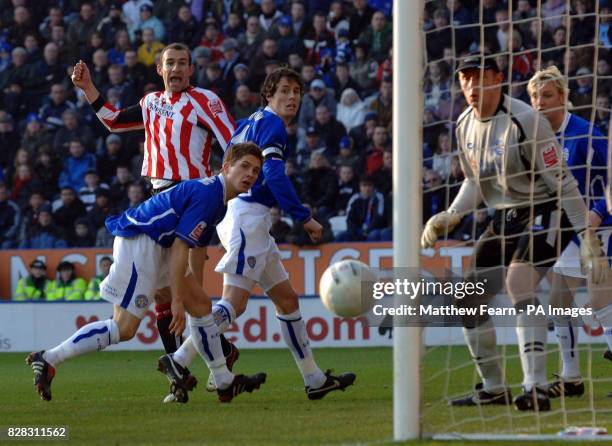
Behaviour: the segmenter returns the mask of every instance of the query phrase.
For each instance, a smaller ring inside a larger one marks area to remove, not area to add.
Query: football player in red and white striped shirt
[[[119,110],[106,102],[92,82],[88,67],[82,60],[75,66],[72,78],[74,85],[82,89],[101,122],[112,132],[121,132],[144,129],[146,134],[144,160],[141,172],[143,176],[151,178],[155,190],[174,182],[211,176],[212,172],[209,164],[213,139],[215,136],[224,152],[235,128],[235,124],[220,98],[211,91],[188,85],[194,69],[188,47],[181,44],[170,44],[162,51],[161,64],[157,66],[157,73],[163,77],[165,90],[147,94],[135,105]]]
[[[225,152],[236,124],[222,101],[216,94],[208,90],[191,86],[190,81],[194,68],[191,62],[191,56],[188,46],[174,42],[163,49],[157,71],[164,81],[164,90],[147,94],[137,104],[119,110],[107,103],[93,83],[88,67],[82,60],[74,66],[72,81],[75,86],[82,89],[101,122],[112,132],[122,132],[145,129],[145,150],[141,176],[150,178],[154,191],[160,191],[183,180],[211,177],[210,157],[214,136]],[[169,289],[159,290],[156,296],[157,325],[167,353],[175,351],[180,344],[180,333],[171,334],[169,328],[172,315],[184,314],[184,309],[171,298]],[[197,279],[202,283],[202,274],[207,248],[190,249],[190,266]]]

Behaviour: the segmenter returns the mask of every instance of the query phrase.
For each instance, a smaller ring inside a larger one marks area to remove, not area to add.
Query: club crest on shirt
[[[543,151],[542,155],[545,167],[551,167],[557,165],[558,161],[557,150],[556,152],[556,147],[553,145]]]
[[[563,150],[563,157],[565,162],[568,162],[569,158],[569,149],[566,147],[564,147]]]
[[[215,117],[220,114],[223,113],[223,106],[220,100],[218,99],[214,99],[210,101],[209,102],[209,108],[211,112]]]
[[[256,258],[253,256],[249,256],[247,259],[247,264],[248,264],[250,268],[254,268],[256,264]]]
[[[142,308],[146,308],[149,304],[149,301],[147,296],[145,295],[138,295],[135,299],[135,303],[136,307],[142,309]]]
[[[189,235],[190,238],[196,241],[199,241],[207,225],[205,221],[200,221],[194,228]]]

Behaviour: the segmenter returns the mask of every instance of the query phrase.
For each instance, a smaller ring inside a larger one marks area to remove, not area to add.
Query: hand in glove
[[[609,269],[608,259],[603,251],[602,242],[592,231],[584,230],[578,236],[580,243],[581,267],[583,273],[587,275],[592,272],[592,279],[595,284],[603,283],[606,279]]]
[[[453,230],[461,220],[461,218],[457,212],[452,210],[450,211],[443,211],[431,217],[427,222],[423,231],[421,239],[421,244],[422,248],[428,248],[433,247],[437,239],[441,236],[447,234]]]

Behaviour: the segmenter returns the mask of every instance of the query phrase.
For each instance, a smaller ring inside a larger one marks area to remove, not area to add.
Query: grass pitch
[[[87,355],[62,364],[53,383],[53,402],[42,402],[34,392],[31,371],[24,363],[25,354],[0,353],[0,426],[68,426],[70,439],[57,444],[138,445],[142,444],[255,445],[290,444],[389,444],[392,437],[392,351],[387,348],[364,348],[360,349],[316,349],[317,362],[323,367],[334,367],[338,372],[353,371],[358,375],[355,386],[344,392],[333,393],[320,401],[307,401],[301,379],[288,350],[243,350],[236,368],[243,373],[268,372],[268,380],[259,392],[241,395],[226,406],[218,403],[215,395],[204,391],[207,374],[201,360],[191,368],[200,381],[188,404],[160,404],[169,386],[165,377],[154,370],[159,352],[107,352]],[[612,433],[612,399],[605,396],[612,391],[612,381],[608,381],[612,364],[602,359],[599,351],[594,353],[591,363],[594,382],[587,384],[587,393],[582,398],[565,400],[566,411],[561,411],[562,401],[553,399],[553,411],[537,417],[532,413],[517,413],[512,408],[494,407],[450,409],[446,404],[446,398],[466,392],[474,383],[474,370],[465,347],[437,347],[426,352],[423,370],[423,432],[538,433],[555,433],[567,425],[593,425],[607,427]],[[510,358],[507,366],[509,382],[518,383],[521,377],[518,359]],[[556,370],[557,355],[550,354],[549,370]],[[424,441],[417,444],[465,444]],[[583,371],[589,365],[584,356]],[[516,349],[508,348],[511,357]],[[0,446],[10,442],[0,440]]]

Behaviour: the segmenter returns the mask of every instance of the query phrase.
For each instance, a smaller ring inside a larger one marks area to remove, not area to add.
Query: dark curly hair
[[[283,78],[294,81],[300,86],[300,95],[303,95],[304,87],[301,77],[296,71],[286,66],[283,66],[276,69],[266,76],[262,86],[260,94],[262,106],[266,106],[268,103],[267,97],[274,95],[281,80]]]

